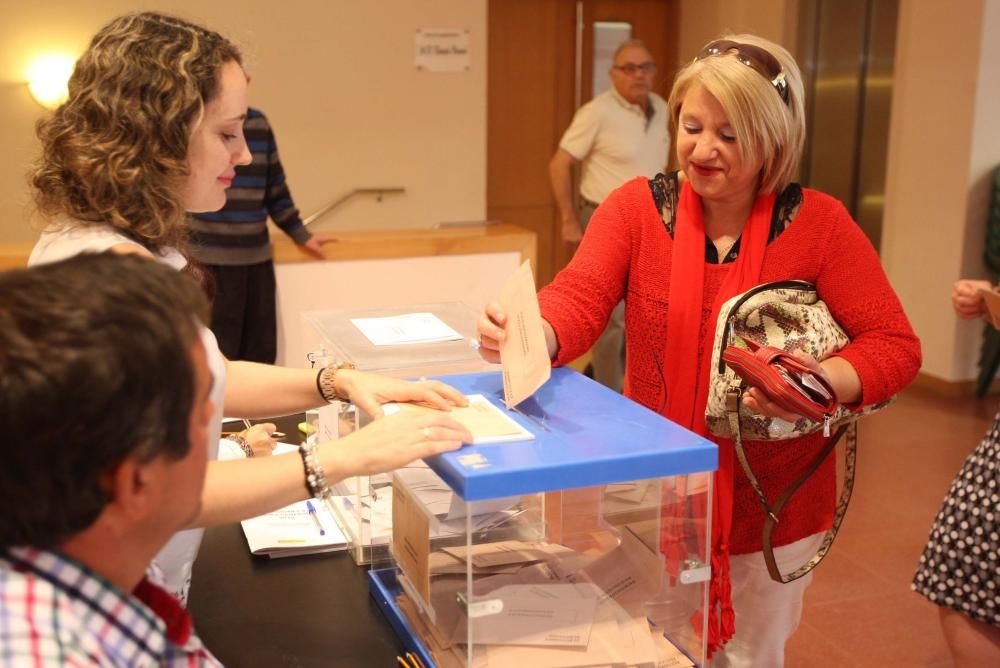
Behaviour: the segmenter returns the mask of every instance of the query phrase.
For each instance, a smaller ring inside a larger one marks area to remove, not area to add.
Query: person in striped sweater
[[[305,226],[292,199],[280,159],[274,133],[266,116],[259,109],[249,108],[244,125],[244,132],[252,158],[251,164],[238,166],[224,206],[220,211],[191,214],[189,254],[206,268],[215,280],[215,298],[212,311],[212,328],[227,359],[274,363],[276,358],[275,274],[267,224],[268,217],[304,250],[319,259],[325,259],[322,244],[336,240],[332,235],[311,233]]]

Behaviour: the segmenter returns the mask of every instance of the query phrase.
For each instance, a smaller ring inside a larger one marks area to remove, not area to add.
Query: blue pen
[[[325,531],[322,526],[318,518],[317,512],[311,501],[312,500],[307,500],[306,503],[308,512],[313,521],[318,529],[321,536],[325,536]]]

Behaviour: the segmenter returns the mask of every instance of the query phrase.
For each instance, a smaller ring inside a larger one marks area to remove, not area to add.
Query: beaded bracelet
[[[325,479],[325,472],[319,460],[318,447],[315,443],[310,444],[304,443],[299,446],[299,452],[302,457],[306,489],[311,497],[325,500],[333,494]]]
[[[242,435],[238,433],[226,435],[226,439],[236,442],[248,459],[254,456],[254,452],[247,439]]]

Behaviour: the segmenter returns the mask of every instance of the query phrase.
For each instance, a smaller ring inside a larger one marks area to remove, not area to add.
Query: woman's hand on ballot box
[[[347,396],[351,402],[376,419],[382,418],[384,414],[382,404],[393,402],[412,403],[421,403],[445,411],[449,410],[452,406],[465,406],[469,403],[462,393],[441,381],[423,380],[415,382],[392,378],[351,369],[342,369],[337,376],[338,391]]]
[[[349,435],[323,446],[333,448],[338,452],[331,460],[338,470],[333,471],[332,479],[360,475],[370,475],[400,468],[415,460],[458,449],[465,443],[471,443],[474,437],[469,430],[445,412],[430,411],[417,414],[406,412],[401,412],[384,417]]]

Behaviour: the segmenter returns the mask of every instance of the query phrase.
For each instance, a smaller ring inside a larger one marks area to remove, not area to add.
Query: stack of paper
[[[251,553],[273,557],[284,557],[327,552],[345,549],[347,545],[347,539],[327,510],[325,504],[318,501],[311,502],[315,511],[311,514],[304,500],[267,514],[241,522]]]
[[[347,548],[347,539],[328,510],[325,504],[317,500],[297,502],[275,511],[240,522],[252,554],[282,557],[335,551]],[[245,458],[245,455],[236,443],[227,439],[220,439],[218,459],[225,460]],[[275,447],[274,455],[298,452],[298,447],[290,444],[280,443]]]

